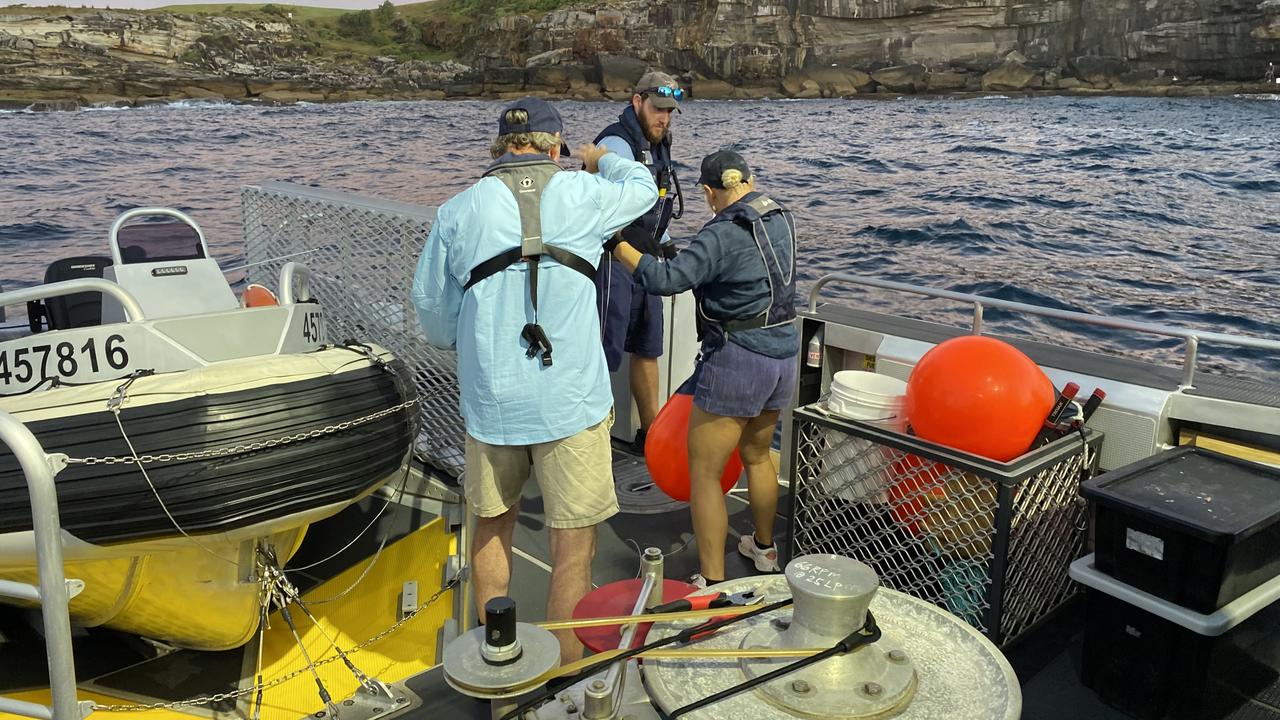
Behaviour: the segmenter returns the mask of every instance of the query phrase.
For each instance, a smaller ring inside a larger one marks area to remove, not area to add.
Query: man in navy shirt
[[[671,219],[678,216],[679,188],[671,158],[669,127],[684,95],[677,82],[665,72],[648,72],[640,79],[630,101],[616,121],[597,136],[596,141],[620,156],[640,162],[648,168],[659,191],[659,198],[646,213],[622,230],[623,239],[643,253],[668,258],[675,256],[675,248],[667,231]],[[656,296],[646,293],[617,262],[601,262],[596,281],[604,347],[609,371],[619,370],[624,352],[631,354],[630,387],[640,418],[640,427],[633,445],[634,451],[643,452],[645,436],[658,411],[658,359],[663,353],[663,325],[661,300]]]

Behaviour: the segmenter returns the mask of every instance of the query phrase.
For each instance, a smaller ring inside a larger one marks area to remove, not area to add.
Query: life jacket
[[[753,192],[718,213],[707,225],[723,222],[732,222],[749,231],[766,269],[770,297],[769,304],[757,314],[748,317],[728,318],[712,318],[705,312],[703,291],[695,289],[700,330],[699,337],[714,348],[722,345],[729,334],[746,330],[776,327],[790,323],[796,316],[794,304],[795,296],[796,242],[794,220],[789,210],[763,194]],[[786,268],[774,248],[764,223],[764,217],[778,214],[784,219],[789,236],[790,256]]]
[[[531,359],[541,352],[543,366],[552,366],[552,345],[537,320],[538,306],[538,265],[544,255],[592,280],[595,274],[595,267],[587,260],[567,250],[542,241],[541,210],[541,195],[553,176],[563,169],[547,156],[535,156],[527,160],[509,159],[505,156],[486,170],[483,176],[499,178],[514,195],[521,221],[521,244],[484,261],[473,267],[464,288],[464,293],[480,282],[521,262],[528,262],[529,293],[534,315],[533,322],[525,325],[520,336],[529,344],[525,355]]]
[[[642,252],[658,255],[660,242],[667,230],[671,220],[680,216],[675,210],[674,198],[680,197],[679,185],[671,159],[669,134],[660,144],[651,144],[645,136],[634,108],[629,105],[619,117],[618,121],[605,128],[593,141],[597,144],[607,136],[622,137],[631,148],[633,159],[645,165],[649,170],[659,191],[659,199],[651,209],[631,223],[624,231],[624,237]]]

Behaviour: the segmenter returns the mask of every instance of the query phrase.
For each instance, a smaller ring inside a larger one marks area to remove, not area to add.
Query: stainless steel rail
[[[47,720],[79,720],[91,712],[94,703],[77,701],[75,673],[71,636],[69,605],[70,599],[79,589],[64,577],[62,543],[54,476],[65,464],[66,455],[47,455],[37,439],[23,423],[9,413],[0,411],[0,439],[15,455],[25,476],[31,501],[39,586],[15,584],[0,589],[4,594],[25,599],[39,599],[41,607],[52,703],[47,706],[0,696],[0,711]]]
[[[112,281],[96,278],[82,278],[41,285],[0,293],[0,308],[12,305],[82,292],[99,292],[111,296],[121,303],[130,322],[146,320],[145,315],[138,301],[126,289]]]
[[[1269,350],[1280,352],[1280,341],[1189,329],[1044,307],[989,297],[841,273],[834,273],[821,277],[809,291],[809,313],[817,312],[819,295],[822,288],[831,283],[854,284],[971,304],[973,308],[972,333],[981,334],[983,330],[983,310],[988,307],[1099,326],[1183,339],[1184,345],[1182,386],[1193,387],[1199,346],[1201,342]]]

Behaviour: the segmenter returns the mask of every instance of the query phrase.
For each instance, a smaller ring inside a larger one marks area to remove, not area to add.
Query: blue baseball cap
[[[503,136],[508,134],[542,132],[551,134],[562,133],[561,155],[570,156],[568,145],[563,143],[563,121],[559,113],[551,103],[538,98],[525,97],[502,109],[498,123],[498,135]],[[529,118],[523,123],[507,123],[508,112],[515,109],[524,110]]]

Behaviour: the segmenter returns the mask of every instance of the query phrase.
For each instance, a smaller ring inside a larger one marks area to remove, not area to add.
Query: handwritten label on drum
[[[805,583],[829,590],[836,591],[849,587],[841,581],[843,574],[839,572],[826,568],[816,563],[805,561],[795,561],[788,566],[794,581],[801,583]]]

